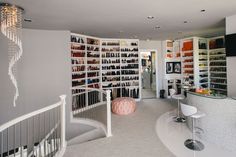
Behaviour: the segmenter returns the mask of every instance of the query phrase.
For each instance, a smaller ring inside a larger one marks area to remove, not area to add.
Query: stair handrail
[[[61,129],[60,127],[61,133],[61,137],[60,135],[61,143],[61,147],[63,150],[64,151],[66,146],[65,133],[65,108],[66,100],[65,102],[66,96],[67,95],[61,95],[60,97],[60,101],[56,103],[46,107],[40,109],[29,113],[16,118],[5,123],[0,126],[0,133],[17,124],[32,117],[36,116],[51,110],[56,108],[59,107],[60,107],[61,125]],[[64,153],[63,151],[62,154]],[[60,152],[59,153],[60,155]]]

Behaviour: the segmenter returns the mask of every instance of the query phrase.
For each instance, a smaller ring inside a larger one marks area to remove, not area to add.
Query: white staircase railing
[[[112,136],[111,129],[111,97],[110,95],[111,91],[109,90],[106,91],[95,88],[79,88],[77,89],[80,93],[73,95],[72,104],[72,118],[75,119],[79,119],[80,124],[81,123],[85,123],[93,126],[102,128],[106,134],[107,138],[108,137]]]
[[[65,101],[66,95],[60,96],[61,100],[57,103],[41,109],[19,117],[0,126],[0,157],[41,157],[58,156],[62,156],[65,150],[66,145],[65,136]]]

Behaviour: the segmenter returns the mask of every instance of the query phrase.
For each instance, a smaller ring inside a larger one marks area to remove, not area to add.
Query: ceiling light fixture
[[[205,12],[207,10],[203,9],[202,8],[201,12]]]
[[[155,29],[160,29],[162,27],[158,26],[155,26]]]
[[[188,21],[184,21],[185,24],[189,22]]]
[[[8,3],[0,3],[0,11],[1,29],[1,33],[9,39],[8,42],[8,51],[9,61],[8,74],[15,88],[15,94],[13,100],[13,104],[14,108],[16,105],[16,101],[19,95],[19,91],[18,86],[16,74],[17,74],[17,64],[16,64],[21,58],[23,53],[22,42],[22,15],[24,11],[24,9],[18,6],[13,5]]]
[[[148,19],[154,19],[154,16],[147,16]]]
[[[27,18],[25,18],[24,21],[27,22],[32,22],[32,20]]]

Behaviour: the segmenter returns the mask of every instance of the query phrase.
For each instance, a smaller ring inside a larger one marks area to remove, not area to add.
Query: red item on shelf
[[[193,41],[187,41],[189,42],[184,42],[183,45],[182,51],[188,51],[193,50]]]

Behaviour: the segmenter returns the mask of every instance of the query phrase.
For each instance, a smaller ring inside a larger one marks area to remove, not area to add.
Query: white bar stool
[[[183,114],[187,117],[193,118],[192,119],[192,130],[193,128],[192,135],[192,139],[187,139],[184,143],[185,146],[190,149],[196,151],[200,151],[204,149],[204,144],[199,141],[195,139],[194,130],[194,123],[195,119],[197,119],[201,118],[205,116],[205,113],[199,112],[196,107],[188,105],[181,103],[181,109]]]
[[[169,89],[170,95],[172,99],[176,99],[178,102],[178,113],[176,117],[175,118],[175,122],[179,122],[182,123],[186,121],[186,119],[180,115],[180,100],[186,99],[185,98],[185,96],[181,94],[177,95],[176,92],[176,90],[174,89]]]

